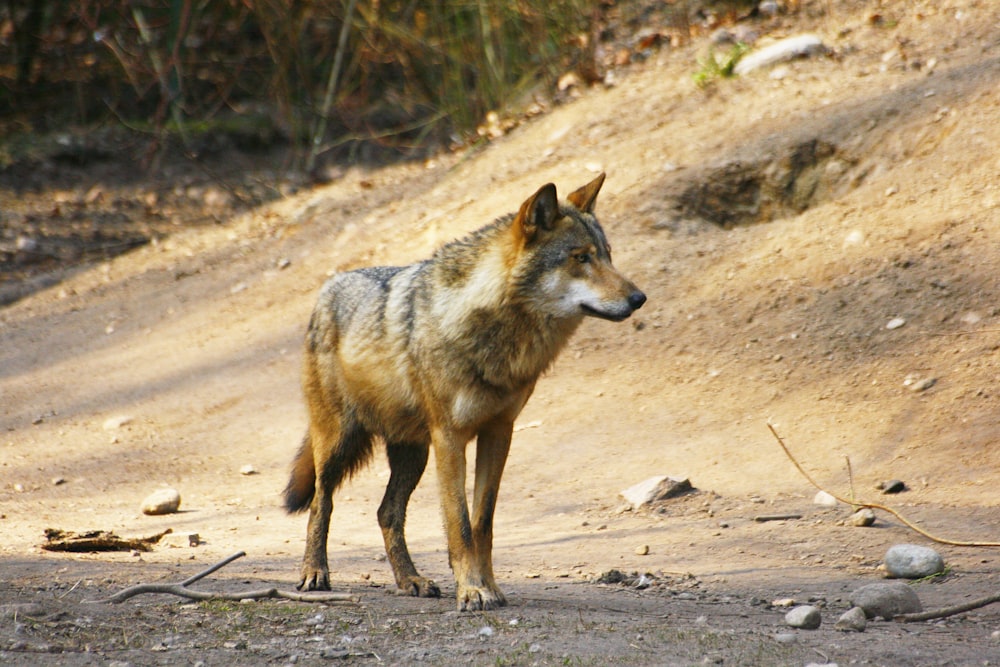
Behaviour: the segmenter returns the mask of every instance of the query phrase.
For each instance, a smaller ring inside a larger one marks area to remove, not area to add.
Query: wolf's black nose
[[[637,310],[646,302],[647,298],[643,292],[637,290],[628,295],[628,302],[630,306],[633,310]]]

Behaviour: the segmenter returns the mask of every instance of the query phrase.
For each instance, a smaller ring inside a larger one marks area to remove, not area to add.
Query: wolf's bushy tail
[[[290,513],[301,512],[308,508],[315,492],[315,486],[316,476],[311,439],[308,433],[304,438],[300,449],[293,462],[291,475],[287,486],[284,492],[284,503],[286,510]]]

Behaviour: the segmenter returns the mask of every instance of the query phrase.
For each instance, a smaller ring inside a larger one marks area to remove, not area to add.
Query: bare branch
[[[953,606],[940,609],[916,613],[896,615],[893,619],[898,622],[916,622],[948,617],[983,607],[1000,601],[1000,594],[994,595]]]
[[[982,542],[953,540],[936,536],[914,524],[905,518],[896,510],[886,506],[878,504],[846,499],[825,489],[816,482],[812,478],[802,467],[792,454],[772,424],[768,423],[768,427],[788,458],[807,481],[819,490],[828,493],[840,502],[859,508],[867,508],[885,511],[896,518],[909,528],[935,542],[954,546],[975,547],[1000,547],[1000,542]]]
[[[271,588],[235,593],[222,593],[190,590],[187,586],[203,578],[245,555],[245,551],[240,551],[179,583],[169,584],[146,583],[129,587],[110,597],[88,602],[95,603],[120,603],[137,595],[149,593],[158,593],[175,595],[183,598],[202,601],[207,600],[230,600],[235,601],[255,599],[277,598],[303,602],[315,602],[332,603],[337,602],[358,603],[360,598],[351,594],[326,592],[311,592],[283,591],[276,588]]]

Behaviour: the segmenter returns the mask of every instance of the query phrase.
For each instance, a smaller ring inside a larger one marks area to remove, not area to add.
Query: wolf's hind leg
[[[313,419],[310,428],[310,435],[316,472],[315,491],[310,504],[305,554],[303,560],[300,580],[297,586],[298,590],[330,590],[330,585],[327,558],[327,542],[329,526],[333,508],[333,494],[344,480],[351,475],[369,459],[372,448],[371,434],[359,424],[350,411],[338,416],[326,414],[319,419]]]
[[[387,451],[391,473],[384,497],[378,510],[378,520],[383,534],[386,550],[400,593],[422,597],[440,597],[440,589],[433,581],[419,575],[413,563],[406,544],[404,532],[407,505],[410,497],[425,469],[428,458],[429,445],[421,443],[404,444],[387,443]]]

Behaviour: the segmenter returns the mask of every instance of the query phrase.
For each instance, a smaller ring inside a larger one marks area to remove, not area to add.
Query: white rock
[[[945,570],[945,562],[938,552],[931,548],[919,545],[905,544],[899,544],[891,547],[887,552],[884,560],[886,569],[891,576],[900,578],[917,579],[940,573]]]
[[[843,242],[843,247],[845,248],[853,246],[858,246],[863,244],[865,240],[865,237],[863,232],[859,230],[854,230],[848,233]]]
[[[827,48],[819,37],[813,34],[804,34],[783,39],[750,54],[741,59],[734,69],[734,73],[741,76],[759,68],[800,57],[810,56],[825,53]]]
[[[823,491],[819,491],[814,497],[813,504],[829,507],[835,507],[838,503],[836,498],[827,492]]]
[[[144,499],[141,506],[141,510],[144,514],[151,515],[160,515],[173,513],[178,510],[181,502],[181,498],[180,494],[176,489],[168,488],[156,490]]]
[[[131,423],[135,419],[131,416],[123,415],[109,417],[103,424],[103,429],[109,431],[118,429]]]
[[[898,317],[890,320],[884,327],[889,330],[893,330],[901,327],[905,325],[906,321],[904,318]]]
[[[241,467],[239,471],[241,475],[248,476],[257,474],[258,471],[256,469],[252,464],[246,464]]]

